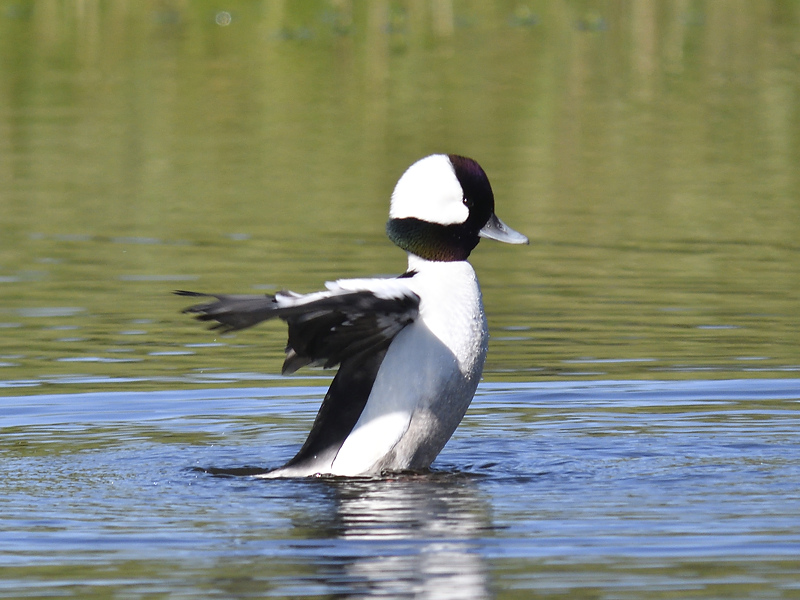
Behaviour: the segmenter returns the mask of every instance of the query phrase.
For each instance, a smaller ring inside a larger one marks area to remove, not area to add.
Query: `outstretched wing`
[[[174,292],[179,295],[194,297],[211,297],[215,300],[190,306],[183,312],[192,313],[201,321],[217,321],[213,328],[226,332],[240,330],[277,317],[288,323],[287,357],[282,370],[284,374],[292,373],[301,367],[313,363],[329,368],[349,359],[356,359],[385,350],[397,334],[418,317],[419,298],[402,279],[371,279],[367,280],[343,280],[327,284],[327,291],[303,295],[285,291],[273,295],[221,295],[182,291]]]

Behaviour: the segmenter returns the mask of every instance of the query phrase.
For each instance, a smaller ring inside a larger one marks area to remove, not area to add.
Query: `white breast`
[[[451,436],[469,406],[481,375],[487,349],[488,333],[477,278],[468,262],[430,262],[411,255],[408,268],[417,272],[408,282],[421,299],[418,320],[400,332],[391,345],[377,375],[371,394],[358,422],[339,451],[331,467],[331,474],[350,476],[392,470],[427,467]]]

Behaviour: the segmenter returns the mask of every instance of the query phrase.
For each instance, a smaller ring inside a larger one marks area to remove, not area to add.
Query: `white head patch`
[[[390,219],[413,218],[444,225],[464,223],[469,216],[469,210],[463,203],[463,190],[457,178],[452,164],[448,156],[443,154],[436,154],[424,158],[411,165],[402,176],[396,185],[391,198]]]

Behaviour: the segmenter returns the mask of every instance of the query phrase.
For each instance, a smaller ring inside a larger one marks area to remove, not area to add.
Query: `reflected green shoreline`
[[[533,242],[521,252],[484,241],[471,257],[483,286],[492,339],[485,377],[488,382],[567,379],[797,377],[800,366],[800,132],[800,2],[620,2],[231,2],[226,4],[114,0],[76,3],[1,0],[0,13],[0,380],[11,381],[77,377],[92,389],[91,377],[131,378],[135,390],[188,385],[199,372],[275,374],[286,342],[279,326],[218,340],[180,315],[181,301],[169,295],[175,287],[234,292],[317,289],[328,279],[402,273],[406,261],[383,234],[391,186],[410,163],[431,151],[453,151],[472,156],[485,167],[496,193],[498,214]]]

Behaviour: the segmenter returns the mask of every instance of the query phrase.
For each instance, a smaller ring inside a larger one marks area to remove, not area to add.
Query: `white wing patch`
[[[359,279],[345,279],[332,282],[326,282],[325,287],[334,294],[367,291],[378,298],[386,300],[399,300],[410,295],[415,295],[405,280],[396,278],[389,279],[365,278]]]

